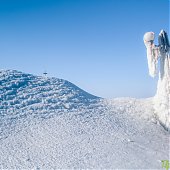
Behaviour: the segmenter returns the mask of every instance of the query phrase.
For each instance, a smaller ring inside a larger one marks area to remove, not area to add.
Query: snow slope
[[[89,94],[67,81],[55,78],[51,78],[39,77],[11,70],[1,70],[0,73],[0,169],[45,169],[68,168],[93,168],[132,169],[136,168],[141,169],[162,169],[161,160],[169,160],[169,133],[163,129],[154,116],[153,109],[152,98],[148,99],[142,99],[122,98],[110,100],[100,98]]]

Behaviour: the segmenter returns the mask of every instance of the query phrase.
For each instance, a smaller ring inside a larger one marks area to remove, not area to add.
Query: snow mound
[[[66,109],[66,110],[75,109],[81,107],[81,108],[89,105],[89,103],[96,103],[99,98],[88,93],[82,90],[73,84],[65,80],[54,78],[50,78],[34,76],[30,74],[24,74],[24,73],[12,70],[0,70],[0,115],[6,113],[9,115],[17,114],[21,115],[29,111],[29,113],[42,113],[50,111],[51,112],[58,110],[58,111]]]
[[[162,169],[161,160],[168,160],[169,156],[168,150],[169,148],[169,136],[168,132],[164,130],[154,116],[153,103],[153,99],[143,99],[121,98],[110,100],[104,99],[91,95],[65,80],[53,78],[37,77],[32,75],[10,70],[4,71],[0,71],[0,152],[0,169],[85,169],[89,168],[98,169],[100,168],[105,169]]]

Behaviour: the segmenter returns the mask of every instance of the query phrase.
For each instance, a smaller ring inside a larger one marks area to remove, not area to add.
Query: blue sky
[[[40,75],[46,70],[48,75],[68,80],[86,91],[95,95],[109,98],[120,97],[135,97],[140,98],[153,96],[156,91],[157,79],[153,80],[148,74],[146,51],[143,41],[143,36],[146,31],[155,31],[156,37],[162,28],[169,32],[169,0],[0,0],[0,69],[14,69],[33,74]]]

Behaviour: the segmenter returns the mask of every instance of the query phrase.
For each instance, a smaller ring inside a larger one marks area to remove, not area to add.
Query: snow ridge
[[[15,113],[13,112],[20,114],[27,111],[31,112],[39,112],[48,111],[49,108],[51,113],[56,110],[62,110],[64,109],[69,110],[87,106],[91,103],[96,103],[100,98],[92,95],[84,91],[73,84],[65,80],[54,78],[50,78],[34,76],[30,74],[25,74],[21,72],[10,70],[1,70],[0,73],[0,115],[3,115],[4,112],[8,112],[9,115]]]

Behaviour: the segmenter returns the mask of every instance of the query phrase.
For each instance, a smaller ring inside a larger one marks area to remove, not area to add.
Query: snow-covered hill
[[[51,78],[39,77],[11,70],[1,70],[0,73],[0,169],[46,169],[69,168],[111,168],[132,169],[136,168],[141,169],[161,169],[162,165],[161,160],[169,160],[169,134],[159,124],[154,116],[153,111],[152,99],[138,99],[124,98],[109,100],[100,98],[89,94],[67,81],[55,78]]]
[[[52,109],[56,110],[57,109],[71,109],[76,108],[83,105],[87,105],[98,98],[80,89],[76,86],[69,82],[61,79],[54,78],[38,77],[28,74],[24,74],[20,72],[16,71],[9,71],[11,70],[4,71],[0,70],[0,83],[1,87],[0,96],[0,100],[1,104],[0,109],[9,111],[14,109],[25,110],[25,108],[29,110],[37,110],[40,108],[45,107],[45,110],[50,107],[50,111]]]

